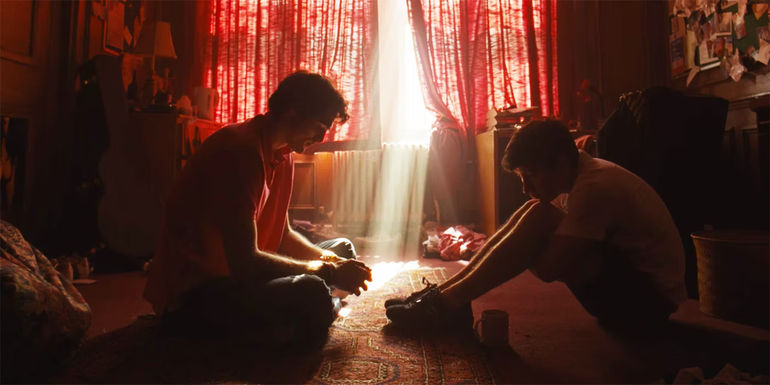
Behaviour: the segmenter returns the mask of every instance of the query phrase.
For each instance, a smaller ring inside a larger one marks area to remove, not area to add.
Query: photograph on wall
[[[712,14],[711,16],[707,16],[703,13],[701,13],[701,18],[699,22],[699,28],[700,26],[698,42],[700,42],[713,40],[713,36],[718,32],[717,18],[717,14]]]
[[[714,55],[719,58],[723,57],[726,55],[725,42],[724,38],[722,37],[717,37],[714,42]]]
[[[672,16],[670,19],[670,29],[669,40],[670,50],[671,70],[674,75],[680,74],[686,70],[685,39],[685,21],[683,17]]]
[[[725,12],[723,13],[719,13],[717,17],[719,21],[718,26],[718,33],[732,33],[732,29],[733,15],[731,12]]]
[[[723,69],[731,73],[738,71],[756,71],[770,63],[770,0],[721,0],[699,1],[670,0],[671,8],[671,23],[669,23],[669,50],[672,75],[677,76],[694,67],[716,67],[721,61]],[[679,18],[685,20],[683,44],[679,42],[680,37],[679,24],[673,21]],[[683,57],[685,71],[682,71],[681,56]],[[736,82],[741,76],[731,76]]]
[[[745,22],[743,15],[737,14],[737,13],[733,15],[733,19],[735,35],[736,39],[741,39],[745,37],[747,32]]]
[[[763,27],[759,27],[756,29],[758,37],[762,40],[767,43],[770,43],[770,27],[766,26],[761,26]]]
[[[733,39],[733,37],[730,33],[730,35],[725,35],[723,38],[725,42],[724,45],[725,51],[725,55],[728,56],[732,56],[734,53],[734,48],[735,50]]]

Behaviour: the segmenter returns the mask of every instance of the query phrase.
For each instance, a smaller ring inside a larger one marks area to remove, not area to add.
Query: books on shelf
[[[521,125],[535,118],[540,116],[540,108],[537,106],[534,107],[522,108],[496,109],[494,108],[488,111],[487,116],[487,129],[512,129],[516,128],[516,125]]]

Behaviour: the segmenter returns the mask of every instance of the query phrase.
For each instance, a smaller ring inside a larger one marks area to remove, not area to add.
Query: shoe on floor
[[[387,308],[394,305],[404,305],[409,302],[415,301],[433,289],[437,288],[437,284],[432,283],[426,278],[422,276],[422,282],[425,286],[424,288],[418,291],[412,293],[407,297],[402,297],[387,299],[384,303],[385,307]]]
[[[393,305],[386,308],[386,314],[395,328],[415,330],[436,329],[454,329],[472,331],[474,319],[470,303],[464,305],[453,309],[448,308],[443,302],[440,296],[440,292],[436,286],[428,290],[415,300],[398,305]]]
[[[420,329],[430,327],[438,324],[444,312],[443,306],[440,302],[440,291],[436,288],[431,288],[415,299],[401,304],[397,304],[386,307],[386,316],[395,326],[410,329]]]

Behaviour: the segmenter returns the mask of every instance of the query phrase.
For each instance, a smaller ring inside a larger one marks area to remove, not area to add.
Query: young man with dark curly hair
[[[664,203],[655,191],[639,177],[615,164],[578,151],[566,126],[557,120],[538,120],[515,132],[504,153],[501,166],[508,172],[517,174],[523,184],[524,192],[532,198],[516,211],[459,273],[440,285],[431,285],[405,299],[396,298],[386,302],[387,314],[394,325],[412,328],[447,323],[469,324],[470,301],[528,269],[545,282],[562,281],[566,284],[588,312],[595,316],[605,325],[636,330],[661,325],[686,297],[684,282],[684,253],[677,229]]]
[[[355,250],[348,240],[336,240],[315,245],[291,229],[287,217],[293,181],[293,165],[290,154],[322,140],[329,127],[348,118],[345,100],[326,77],[300,70],[284,79],[269,99],[267,112],[244,122],[224,127],[209,137],[185,165],[167,200],[162,234],[150,270],[144,296],[171,329],[233,337],[274,346],[287,344],[310,345],[323,343],[338,307],[330,292],[330,286],[357,294],[367,288],[365,281],[371,280],[371,269],[355,259]]]

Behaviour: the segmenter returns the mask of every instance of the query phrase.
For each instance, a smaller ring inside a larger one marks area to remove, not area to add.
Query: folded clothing
[[[440,258],[449,261],[464,259],[468,259],[472,256],[474,252],[481,248],[487,240],[487,236],[483,234],[475,232],[462,225],[446,228],[443,232],[435,234],[428,234],[428,239],[423,244],[425,249],[426,255],[437,253]]]

